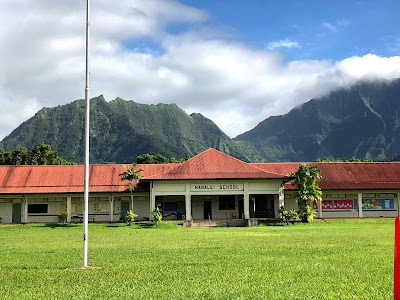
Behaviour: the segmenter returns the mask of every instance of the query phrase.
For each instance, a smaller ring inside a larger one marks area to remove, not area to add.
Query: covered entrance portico
[[[256,218],[255,212],[261,212],[263,217],[278,217],[278,209],[284,202],[283,187],[283,180],[286,176],[267,172],[216,150],[211,148],[162,174],[146,177],[141,180],[150,182],[150,208],[152,212],[158,203],[158,199],[179,198],[182,204],[184,198],[184,216],[185,224],[190,226],[193,220],[212,220],[245,219],[251,225],[250,218]],[[254,198],[254,201],[249,200]]]
[[[190,226],[194,220],[225,220],[240,219],[247,220],[259,218],[279,218],[278,207],[283,204],[282,180],[240,180],[186,181],[179,180],[175,181],[153,181],[151,185],[150,198],[152,211],[156,206],[162,211],[164,219],[184,219],[186,225]]]

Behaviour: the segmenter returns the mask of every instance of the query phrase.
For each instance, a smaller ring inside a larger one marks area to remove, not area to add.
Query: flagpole
[[[88,206],[89,198],[89,141],[90,109],[90,97],[89,78],[90,74],[89,67],[89,38],[90,30],[89,32],[90,24],[89,18],[90,16],[90,0],[87,0],[86,19],[86,75],[85,96],[86,106],[85,129],[85,154],[84,177],[84,204],[83,227],[83,268],[87,268],[88,256],[88,214],[89,204]]]

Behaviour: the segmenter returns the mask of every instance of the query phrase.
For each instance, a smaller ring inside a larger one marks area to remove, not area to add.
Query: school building
[[[288,209],[297,209],[297,203],[294,198],[295,189],[288,180],[287,174],[296,172],[301,163],[247,163],[211,148],[185,162],[177,164],[139,164],[136,168],[144,170],[132,197],[126,182],[120,180],[119,174],[125,171],[124,165],[118,164],[91,165],[90,169],[88,214],[90,222],[119,222],[130,209],[139,216],[135,220],[151,220],[153,210],[158,206],[162,211],[164,220],[183,220],[185,225],[190,226],[202,221],[229,226],[243,226],[257,224],[259,219],[279,218],[278,210],[282,205]],[[60,221],[60,215],[64,213],[67,217],[67,222],[81,222],[83,214],[83,201],[84,165],[68,165],[66,166],[0,166],[0,223],[55,223]],[[400,187],[400,162],[336,163],[306,163],[320,169],[322,178],[318,183],[323,192],[323,201],[313,204],[319,218],[399,217]]]

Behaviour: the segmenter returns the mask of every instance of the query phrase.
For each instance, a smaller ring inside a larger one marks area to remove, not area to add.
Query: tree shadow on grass
[[[70,224],[66,223],[67,224],[50,223],[47,223],[42,226],[42,227],[57,228],[66,228],[75,227],[78,225],[74,224]]]
[[[130,225],[129,225],[126,223],[124,223],[110,224],[105,227],[110,228],[115,228],[126,227],[130,227],[131,229],[135,229],[150,228],[154,226],[155,225],[151,222],[145,221],[140,221],[138,222],[134,222]]]
[[[260,220],[258,221],[258,225],[265,226],[283,226],[287,225],[286,223],[279,219],[280,220],[276,220],[274,219],[272,220]]]
[[[145,228],[151,228],[155,226],[156,225],[152,222],[146,221],[142,222],[135,222],[135,224],[141,228],[147,229]]]

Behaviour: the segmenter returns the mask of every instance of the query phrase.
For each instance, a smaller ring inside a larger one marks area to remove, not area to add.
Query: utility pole
[[[88,265],[88,215],[89,204],[88,206],[89,198],[89,140],[90,130],[89,132],[90,118],[90,96],[89,79],[90,75],[89,66],[89,38],[90,30],[89,32],[90,24],[89,18],[90,16],[90,0],[87,0],[86,19],[86,75],[85,96],[86,106],[85,129],[85,153],[84,176],[84,204],[83,227],[83,268],[86,268]]]

